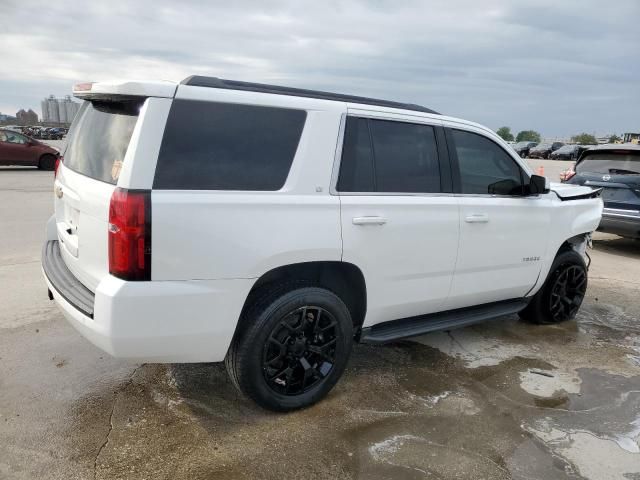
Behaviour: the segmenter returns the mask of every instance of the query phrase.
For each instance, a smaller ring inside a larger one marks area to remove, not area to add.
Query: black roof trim
[[[222,79],[214,77],[199,76],[195,75],[187,78],[181,82],[181,84],[193,86],[237,90],[303,97],[363,104],[408,110],[434,114],[440,114],[431,109],[418,105],[343,94],[273,85]]]

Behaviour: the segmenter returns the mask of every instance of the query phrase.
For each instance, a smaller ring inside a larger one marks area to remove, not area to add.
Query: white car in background
[[[77,85],[73,93],[85,101],[73,123],[55,180],[55,213],[48,223],[42,263],[49,292],[72,325],[97,346],[115,356],[147,362],[225,362],[232,379],[242,392],[266,408],[285,411],[310,405],[328,393],[345,369],[353,341],[381,343],[515,313],[540,324],[573,319],[584,297],[587,284],[586,245],[602,214],[602,201],[590,187],[559,185],[552,189],[491,130],[468,121],[444,116],[424,107],[359,97],[194,76],[178,84],[166,82],[110,82]]]

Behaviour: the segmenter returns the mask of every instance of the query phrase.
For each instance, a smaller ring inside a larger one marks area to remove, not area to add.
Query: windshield
[[[532,148],[532,150],[539,150],[550,149],[551,147],[551,145],[549,144],[541,144]]]
[[[519,142],[515,144],[515,147],[523,147],[527,146],[532,142],[525,141],[523,142]]]
[[[640,152],[634,153],[629,152],[625,154],[617,153],[598,153],[597,152],[589,155],[576,165],[576,173],[586,173],[619,174],[640,174]]]
[[[124,159],[138,116],[142,100],[123,102],[84,102],[74,121],[68,136],[67,146],[63,156],[65,166],[81,174],[107,183],[116,184],[123,164]]]

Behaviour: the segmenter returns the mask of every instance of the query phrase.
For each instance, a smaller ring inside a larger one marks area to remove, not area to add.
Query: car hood
[[[594,189],[590,187],[571,184],[551,182],[550,185],[550,189],[562,200],[566,200],[596,197],[600,195],[601,189]]]

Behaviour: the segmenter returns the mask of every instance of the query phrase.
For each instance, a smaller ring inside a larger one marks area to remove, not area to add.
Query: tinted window
[[[337,191],[348,192],[369,192],[374,191],[373,161],[370,138],[368,123],[366,119],[349,117],[345,129],[341,164],[339,177],[337,187]]]
[[[631,174],[635,175],[640,174],[640,152],[610,153],[593,152],[588,154],[575,167],[577,173],[591,173],[614,174]]]
[[[436,144],[434,130],[429,126],[389,121],[383,121],[371,120],[370,124],[375,164],[375,173],[377,192],[440,192],[440,177]]]
[[[492,141],[478,134],[457,130],[451,130],[459,165],[461,193],[470,194],[485,194],[518,195],[523,193],[521,170],[514,160],[500,147]]]
[[[436,193],[441,191],[436,141],[433,127],[423,125],[390,121],[358,119],[349,117],[347,121],[340,173],[337,190],[348,192],[367,192],[371,191],[395,193]]]
[[[284,185],[296,151],[306,117],[306,111],[279,108],[182,100],[174,100],[166,125],[155,174],[154,188],[163,189],[244,190],[278,190]]]
[[[64,162],[65,166],[81,174],[95,179],[113,184],[117,183],[124,159],[138,116],[141,105],[140,101],[134,102],[85,102],[76,116],[67,140],[67,145],[64,155]]]

